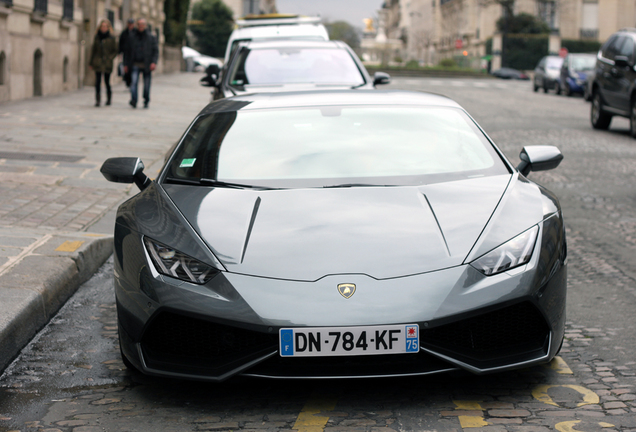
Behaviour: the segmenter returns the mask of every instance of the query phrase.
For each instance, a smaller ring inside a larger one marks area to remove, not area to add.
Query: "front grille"
[[[245,374],[272,377],[328,378],[390,376],[399,376],[432,373],[448,370],[456,368],[452,365],[423,352],[413,354],[374,355],[354,356],[319,357],[282,357],[277,355],[249,369]]]
[[[276,335],[257,332],[219,324],[170,312],[163,312],[151,322],[142,339],[142,347],[148,366],[163,369],[169,365],[170,369],[181,366],[186,369],[193,367],[208,369],[227,369],[227,367],[236,367],[236,363],[247,362],[252,358],[268,351],[273,353],[278,347],[278,341]]]
[[[433,349],[440,348],[446,351],[477,360],[486,360],[508,356],[521,355],[543,349],[549,334],[549,328],[541,313],[530,302],[525,302],[456,322],[429,329],[420,329],[420,345]]]

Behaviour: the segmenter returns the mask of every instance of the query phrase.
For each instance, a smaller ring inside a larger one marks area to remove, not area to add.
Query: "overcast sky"
[[[277,0],[276,3],[277,8],[280,13],[287,13],[309,15],[315,15],[320,14],[320,16],[331,21],[343,20],[349,22],[352,26],[363,28],[364,24],[362,20],[365,18],[373,18],[377,16],[377,11],[385,0]]]

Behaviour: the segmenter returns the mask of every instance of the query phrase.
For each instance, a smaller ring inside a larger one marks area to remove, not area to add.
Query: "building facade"
[[[80,84],[80,74],[82,67],[82,51],[80,42],[82,38],[83,18],[82,5],[73,0],[0,0],[0,102],[57,93],[78,88]]]
[[[503,16],[504,10],[500,0],[398,0],[399,13],[395,11],[395,1],[387,1],[380,13],[384,10],[400,17],[399,23],[386,22],[394,28],[387,29],[387,33],[398,31],[403,35],[404,44],[402,48],[405,60],[415,60],[424,65],[437,64],[441,59],[451,57],[456,58],[466,57],[468,62],[477,62],[485,55],[487,42],[498,33],[496,23]],[[636,0],[515,0],[513,8],[515,14],[525,12],[541,18],[552,29],[553,33],[564,39],[604,41],[614,32],[623,27],[636,27]]]
[[[249,15],[253,15],[277,13],[275,0],[223,0],[224,2],[234,13],[233,17],[236,19]]]

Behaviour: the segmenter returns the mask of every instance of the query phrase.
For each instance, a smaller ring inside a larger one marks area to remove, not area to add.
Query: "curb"
[[[37,247],[14,263],[4,273],[0,274],[0,297],[3,301],[0,305],[0,373],[17,357],[17,355],[49,321],[82,284],[87,281],[112,254],[113,246],[112,236],[83,233],[57,233],[53,235],[45,235],[37,243]]]

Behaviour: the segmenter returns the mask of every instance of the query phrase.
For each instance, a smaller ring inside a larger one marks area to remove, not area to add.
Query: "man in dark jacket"
[[[129,18],[127,22],[127,28],[120,33],[119,42],[119,48],[118,52],[123,54],[123,64],[126,65],[127,47],[128,42],[134,31],[135,19]],[[131,72],[130,70],[126,73],[124,73],[123,78],[128,88],[131,84]]]
[[[125,67],[125,72],[131,71],[131,99],[129,103],[133,108],[136,108],[138,99],[138,85],[140,73],[143,74],[144,86],[143,94],[144,100],[144,108],[148,107],[150,98],[151,72],[155,70],[158,59],[158,44],[156,38],[147,28],[146,20],[142,18],[137,20],[137,27],[127,41]]]

